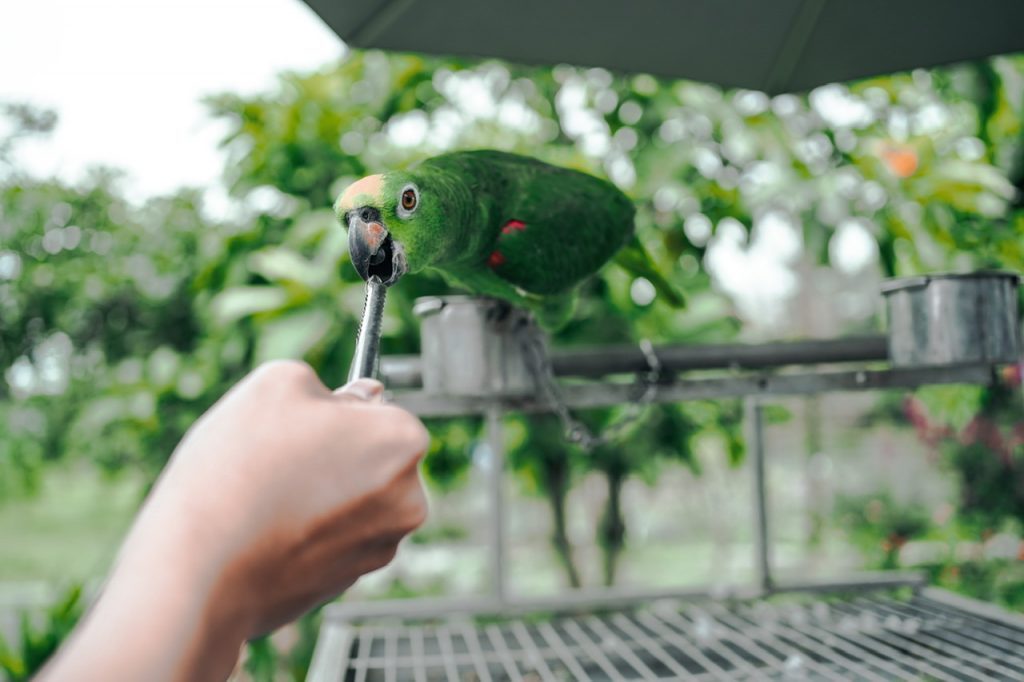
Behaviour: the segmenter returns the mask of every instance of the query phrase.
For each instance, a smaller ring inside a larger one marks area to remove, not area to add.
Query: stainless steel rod
[[[825,340],[807,340],[758,344],[721,344],[707,345],[675,344],[654,347],[654,352],[666,373],[713,369],[763,369],[788,366],[881,361],[888,360],[887,336],[878,335]],[[552,371],[556,376],[599,377],[649,371],[648,360],[638,345],[554,350],[551,354]],[[422,385],[422,365],[419,355],[396,355],[382,358],[382,371],[391,387],[415,387]]]
[[[682,371],[723,368],[754,369],[792,365],[822,364],[847,362],[882,361],[888,358],[887,339],[884,335],[835,339],[770,343],[761,344],[667,345],[653,349],[665,371]],[[552,354],[552,365],[555,376],[577,376],[588,377],[619,373],[649,372],[648,362],[639,346],[615,346],[617,347],[567,350]]]
[[[765,459],[764,426],[763,406],[757,398],[748,398],[745,405],[746,411],[745,416],[748,454],[752,469],[752,480],[754,497],[755,569],[759,589],[767,593],[773,589],[773,582],[770,552],[767,489]]]
[[[927,384],[950,384],[957,383],[988,385],[992,380],[992,367],[985,365],[903,369],[820,371],[780,374],[755,374],[680,380],[655,387],[651,401],[659,403],[717,399],[733,397],[814,394],[829,391],[837,392],[913,388]],[[394,394],[395,402],[422,417],[439,417],[482,414],[497,404],[509,411],[540,412],[552,411],[552,406],[540,396],[508,397],[465,397],[429,394],[422,391],[399,391]],[[628,403],[636,399],[636,386],[632,383],[606,381],[589,384],[564,384],[561,389],[566,405],[574,410]]]
[[[418,618],[427,619],[456,614],[495,615],[523,614],[538,611],[561,613],[594,608],[613,608],[665,599],[684,599],[696,602],[710,600],[713,594],[722,599],[754,599],[762,592],[748,585],[735,586],[723,591],[720,586],[700,586],[666,588],[653,590],[618,588],[567,590],[551,596],[525,598],[510,595],[503,602],[492,595],[363,601],[345,601],[328,605],[324,612],[325,621],[344,622],[369,618]],[[795,583],[779,580],[773,587],[773,593],[792,592],[829,593],[907,587],[917,588],[925,583],[924,573],[897,571],[875,571],[843,575],[836,579]]]
[[[555,653],[574,679],[581,680],[589,678],[586,672],[580,665],[577,654],[560,636],[549,621],[536,625],[540,634]]]
[[[491,525],[490,542],[490,551],[491,589],[495,597],[502,602],[508,598],[506,547],[507,549],[504,482],[505,450],[503,416],[501,409],[493,408],[487,412],[486,419],[487,444],[489,451],[489,462],[488,481],[490,489],[490,521]]]
[[[366,295],[354,355],[348,377],[349,382],[361,378],[376,378],[378,372],[380,343],[383,314],[386,297],[387,288],[377,276],[371,276],[366,283]]]

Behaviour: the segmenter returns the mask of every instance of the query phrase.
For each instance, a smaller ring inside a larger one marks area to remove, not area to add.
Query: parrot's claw
[[[495,298],[489,300],[490,304],[487,310],[485,319],[489,326],[501,332],[517,332],[535,325],[533,313],[529,309],[517,306],[508,301]]]
[[[513,310],[512,304],[506,301],[499,299],[490,299],[491,305],[487,308],[486,319],[488,323],[495,326],[499,326],[508,320]]]

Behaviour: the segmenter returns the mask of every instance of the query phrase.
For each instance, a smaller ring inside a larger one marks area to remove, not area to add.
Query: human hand
[[[265,633],[349,587],[360,576],[385,565],[393,558],[400,540],[425,520],[427,505],[417,466],[430,441],[422,422],[403,409],[379,402],[383,386],[374,380],[359,380],[331,393],[307,365],[295,362],[274,362],[259,368],[236,386],[197,423],[177,448],[152,498],[153,513],[190,511],[199,541],[219,562],[225,607],[247,624],[246,638]]]
[[[423,424],[406,410],[379,402],[383,386],[372,380],[362,379],[331,393],[304,363],[275,361],[256,370],[234,387],[196,423],[176,449],[124,543],[112,575],[95,607],[41,680],[80,679],[81,669],[106,670],[106,679],[224,679],[234,665],[241,642],[271,630],[346,589],[362,575],[391,561],[402,538],[425,521],[427,505],[417,466],[429,443]]]

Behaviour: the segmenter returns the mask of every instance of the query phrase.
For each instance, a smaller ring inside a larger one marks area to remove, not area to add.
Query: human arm
[[[358,577],[391,561],[400,539],[423,522],[427,507],[417,467],[429,439],[420,421],[402,409],[375,401],[381,385],[364,379],[331,394],[307,366],[292,361],[268,364],[246,377],[196,423],[177,448],[129,532],[110,577],[97,603],[39,679],[45,681],[80,680],[93,673],[107,680],[224,680],[233,668],[242,642],[271,630],[349,587]]]

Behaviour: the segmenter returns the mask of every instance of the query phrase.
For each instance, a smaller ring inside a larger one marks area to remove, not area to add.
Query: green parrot
[[[682,296],[659,274],[633,234],[635,208],[629,199],[612,184],[581,172],[549,165],[536,159],[499,151],[481,150],[450,153],[430,158],[412,169],[368,176],[350,185],[334,204],[338,219],[348,227],[350,255],[355,268],[365,280],[374,274],[389,286],[405,273],[433,268],[451,284],[475,294],[497,298],[532,310],[543,326],[556,330],[572,317],[578,285],[618,253],[616,261],[630,272],[647,278],[671,305],[682,306]]]

